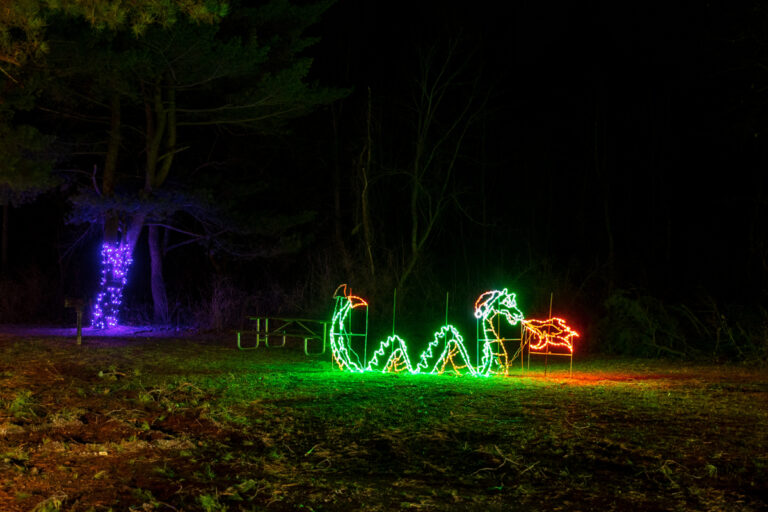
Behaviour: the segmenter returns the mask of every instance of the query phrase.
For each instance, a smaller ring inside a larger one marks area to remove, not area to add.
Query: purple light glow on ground
[[[104,338],[118,338],[123,340],[149,338],[184,338],[196,335],[197,331],[193,329],[157,328],[149,326],[124,326],[120,325],[113,328],[105,329],[89,327],[83,327],[82,331],[83,343],[87,343],[92,339],[97,339],[102,342],[108,341]],[[36,325],[0,325],[0,337],[59,337],[72,338],[73,344],[77,335],[77,327],[42,326]]]

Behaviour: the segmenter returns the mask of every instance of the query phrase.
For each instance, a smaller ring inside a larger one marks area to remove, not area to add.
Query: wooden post
[[[65,302],[64,306],[67,308],[74,308],[76,312],[77,324],[77,338],[76,344],[81,346],[82,340],[82,320],[84,303],[84,299],[72,298],[65,298]]]
[[[76,311],[77,321],[77,339],[76,343],[77,345],[81,345],[82,339],[82,307],[78,307]]]

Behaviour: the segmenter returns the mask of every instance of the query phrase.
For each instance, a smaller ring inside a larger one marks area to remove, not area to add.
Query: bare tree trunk
[[[604,223],[607,241],[607,259],[606,263],[608,284],[609,289],[613,288],[615,277],[615,251],[614,230],[612,220],[611,188],[609,181],[609,175],[607,171],[608,164],[607,143],[607,131],[605,117],[600,115],[599,108],[596,107],[595,114],[594,155],[594,160],[596,173],[598,180],[602,183]]]
[[[119,228],[119,218],[116,211],[108,211],[104,219],[104,237],[101,250],[102,256],[100,285],[95,300],[92,315],[92,322],[95,327],[104,328],[117,326],[119,312],[131,254],[133,249],[133,245],[125,246],[125,238],[120,241]],[[112,96],[110,104],[110,129],[101,190],[102,197],[113,197],[115,185],[117,164],[121,139],[121,104],[119,94],[115,92]]]
[[[176,143],[176,126],[175,91],[172,87],[167,90],[167,107],[163,103],[163,89],[158,85],[155,89],[151,102],[146,101],[147,128],[147,162],[145,182],[145,189],[148,193],[161,186],[169,174],[173,160]],[[167,293],[163,273],[163,261],[164,253],[161,242],[159,226],[152,225],[148,227],[148,238],[150,261],[150,281],[153,304],[153,314],[154,322],[166,325],[169,321]],[[160,148],[165,149],[166,153],[161,155]]]
[[[338,117],[336,105],[332,103],[331,108],[333,132],[334,136],[333,171],[334,230],[337,249],[341,255],[344,268],[347,275],[352,275],[353,267],[350,255],[343,235],[342,194],[341,166],[339,155],[340,150],[339,145],[339,136]]]
[[[0,275],[6,275],[8,270],[8,219],[10,208],[7,194],[3,193],[6,197],[3,198],[2,227],[1,240],[0,242],[1,246],[0,253],[1,251],[0,260]]]
[[[111,113],[110,128],[107,151],[102,182],[102,188],[101,192],[104,197],[112,197],[114,193],[116,178],[116,172],[120,146],[121,142],[121,103],[119,93],[113,93],[110,106]],[[119,220],[116,212],[111,211],[106,214],[104,229],[104,241],[113,243],[118,241]]]
[[[164,282],[163,272],[162,251],[160,237],[160,226],[150,225],[148,228],[148,241],[151,266],[151,276],[150,281],[153,300],[153,321],[158,324],[168,324],[169,320],[168,313],[168,306],[166,288]]]
[[[123,229],[123,233],[121,239],[121,245],[127,248],[129,254],[132,254],[138,241],[138,239],[143,229],[146,218],[145,213],[137,213],[131,218],[129,223]]]
[[[371,90],[368,86],[367,123],[367,135],[365,149],[364,148],[365,161],[361,163],[361,175],[363,183],[361,197],[362,221],[366,253],[368,260],[370,275],[375,276],[375,268],[373,254],[373,239],[370,216],[370,208],[368,200],[369,188],[369,175],[372,158],[371,155],[372,148],[371,121]]]

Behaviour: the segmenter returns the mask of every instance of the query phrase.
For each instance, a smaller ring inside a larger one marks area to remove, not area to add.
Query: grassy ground
[[[354,375],[332,370],[328,359],[310,358],[290,348],[238,352],[230,335],[216,341],[141,339],[87,339],[78,348],[71,339],[0,336],[0,511],[97,510],[400,510],[759,510],[768,507],[768,377],[760,369],[624,360],[576,360],[573,379],[562,367],[545,378],[540,367],[525,375],[491,378],[373,375]]]

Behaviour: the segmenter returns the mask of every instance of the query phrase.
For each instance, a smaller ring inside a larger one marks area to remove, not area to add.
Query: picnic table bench
[[[331,321],[300,318],[294,318],[263,316],[248,316],[247,321],[255,325],[255,329],[243,329],[236,331],[238,350],[255,350],[263,339],[267,348],[280,348],[285,346],[287,337],[304,338],[304,351],[306,355],[320,355],[325,353],[328,333],[328,326]],[[311,339],[322,343],[321,351],[309,352],[309,343]],[[255,344],[248,346],[243,341],[244,335],[255,336]],[[283,342],[278,345],[270,345],[269,337],[280,337]]]

